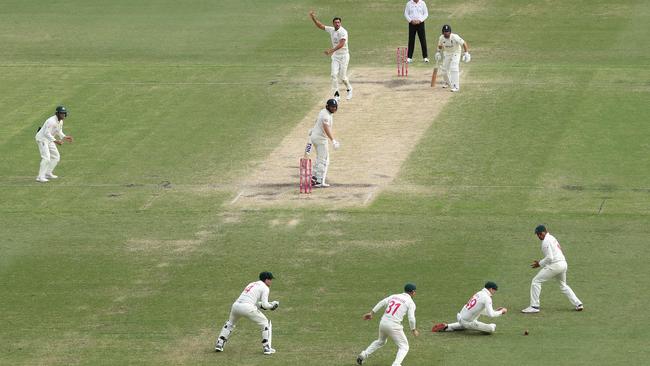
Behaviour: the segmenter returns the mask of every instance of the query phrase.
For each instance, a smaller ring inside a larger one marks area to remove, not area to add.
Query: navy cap
[[[412,292],[416,290],[416,285],[411,283],[407,283],[404,287],[404,291],[407,293],[408,293]]]
[[[65,106],[57,106],[56,109],[56,113],[59,114],[63,114],[67,116],[67,108],[66,110]]]
[[[267,279],[274,279],[273,273],[265,271],[259,274],[259,278],[261,281],[265,281]]]

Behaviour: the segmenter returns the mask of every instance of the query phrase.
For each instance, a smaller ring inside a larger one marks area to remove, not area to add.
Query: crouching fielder
[[[398,351],[392,366],[400,366],[409,350],[409,344],[403,330],[402,321],[405,314],[408,314],[408,319],[411,330],[414,336],[418,336],[419,332],[416,328],[416,323],[415,312],[416,306],[412,298],[416,293],[416,286],[410,283],[405,285],[404,289],[404,293],[391,295],[377,303],[372,310],[362,316],[366,320],[370,320],[376,312],[385,307],[385,310],[380,322],[378,339],[373,342],[363,351],[357,356],[357,364],[362,365],[367,358],[374,352],[385,344],[389,336],[398,347]]]
[[[63,106],[58,106],[54,115],[48,118],[38,130],[35,139],[39,149],[41,159],[39,171],[36,181],[43,183],[50,181],[48,180],[59,178],[53,172],[55,168],[60,160],[60,155],[56,145],[61,145],[65,142],[73,142],[72,136],[66,136],[63,131],[63,124],[64,120],[67,116],[67,109]]]
[[[490,317],[499,317],[507,312],[507,308],[497,308],[495,311],[492,306],[492,297],[498,288],[497,284],[489,281],[485,284],[484,288],[472,296],[469,301],[465,304],[457,315],[457,322],[449,324],[441,323],[434,325],[431,332],[450,331],[455,331],[468,329],[477,330],[486,333],[493,333],[496,329],[496,324],[486,324],[478,321],[479,315],[486,315]]]
[[[276,352],[272,347],[272,324],[260,310],[274,310],[278,308],[280,302],[276,301],[268,302],[269,291],[273,278],[272,272],[261,272],[259,275],[259,281],[253,282],[247,285],[239,297],[232,305],[229,319],[224,325],[217,339],[215,347],[215,352],[222,352],[225,344],[228,340],[235,327],[236,322],[242,317],[247,318],[257,324],[261,328],[262,338],[263,354],[270,355]]]
[[[314,166],[312,180],[312,186],[319,188],[325,188],[330,186],[326,182],[327,173],[329,165],[329,154],[328,143],[331,139],[334,149],[339,149],[340,143],[334,138],[333,125],[333,114],[338,110],[338,102],[334,99],[329,99],[326,103],[325,108],[320,111],[313,128],[309,132],[309,138],[310,142],[315,148],[317,155],[316,162]],[[310,149],[308,146],[306,150]]]
[[[467,63],[471,60],[468,44],[456,33],[452,33],[449,25],[442,26],[442,34],[439,38],[438,45],[438,51],[435,56],[437,63],[442,59],[441,71],[445,85],[442,87],[450,87],[450,91],[455,92],[460,90],[460,81],[459,77],[460,71],[461,47],[464,52],[462,56],[463,61]]]

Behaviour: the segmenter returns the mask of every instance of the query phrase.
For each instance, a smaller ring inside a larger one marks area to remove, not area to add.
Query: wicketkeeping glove
[[[463,61],[467,63],[469,63],[471,59],[471,56],[469,52],[465,52],[463,56]]]
[[[434,55],[435,60],[439,62],[440,60],[441,62],[442,56],[440,52],[436,52],[435,57]]]

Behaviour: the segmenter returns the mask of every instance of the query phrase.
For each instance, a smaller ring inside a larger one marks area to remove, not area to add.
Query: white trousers
[[[561,291],[569,300],[574,306],[580,305],[582,302],[577,297],[571,288],[566,284],[566,275],[568,267],[566,261],[561,261],[544,266],[532,280],[530,292],[530,306],[540,307],[540,297],[542,285],[545,282],[551,279],[555,279],[559,281]]]
[[[45,178],[47,174],[52,174],[54,169],[60,160],[60,155],[57,148],[55,143],[50,141],[42,140],[36,140],[40,153],[41,159],[38,177]]]
[[[471,321],[465,320],[461,318],[460,313],[457,313],[457,322],[455,323],[448,324],[447,331],[453,331],[469,329],[473,330],[477,330],[486,333],[491,333],[495,332],[496,328],[496,324],[488,324],[475,320]]]
[[[339,87],[338,80],[340,79],[346,86],[348,90],[352,89],[351,85],[347,76],[347,71],[350,57],[349,52],[341,56],[335,55],[331,55],[331,73],[332,93],[339,91]]]
[[[381,347],[386,344],[388,338],[391,338],[398,348],[398,352],[392,366],[400,366],[409,351],[409,344],[405,334],[404,333],[402,325],[391,321],[384,321],[383,318],[379,325],[378,339],[372,342],[362,354],[367,357]]]
[[[271,323],[261,311],[254,305],[246,303],[235,302],[232,306],[228,322],[224,326],[219,337],[224,339],[224,341],[228,339],[238,320],[242,318],[246,318],[257,324],[260,328],[262,333],[262,346],[266,345],[271,346],[272,336],[272,332]]]
[[[459,70],[460,61],[461,53],[445,53],[441,67],[440,67],[444,82],[450,85],[451,88],[460,89]]]
[[[319,138],[310,139],[310,140],[314,147],[317,155],[314,166],[313,165],[312,175],[315,176],[318,183],[325,183],[326,178],[330,160],[329,159],[328,140]]]

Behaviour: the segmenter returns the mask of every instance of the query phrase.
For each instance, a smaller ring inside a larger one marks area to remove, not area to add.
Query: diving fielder
[[[333,129],[333,114],[338,110],[338,102],[334,99],[329,99],[326,103],[325,108],[320,111],[313,128],[309,132],[309,136],[310,142],[315,148],[317,155],[316,161],[314,165],[312,180],[312,186],[318,188],[325,188],[331,186],[325,182],[329,164],[329,157],[328,140],[331,140],[334,149],[339,149],[340,143],[334,138]]]
[[[535,233],[539,240],[542,240],[541,249],[544,255],[544,259],[532,261],[531,268],[543,267],[532,280],[530,292],[530,306],[522,310],[523,313],[538,313],[540,310],[540,296],[542,284],[548,280],[554,278],[559,281],[561,291],[575,307],[576,312],[584,309],[583,304],[566,282],[566,274],[568,266],[560,245],[556,238],[549,233],[544,225],[540,225],[535,228]]]
[[[457,314],[457,322],[449,324],[443,323],[436,324],[432,329],[433,332],[449,331],[447,332],[469,329],[477,330],[486,333],[493,333],[496,329],[496,324],[486,324],[477,320],[482,314],[491,317],[499,317],[507,312],[507,308],[498,308],[494,310],[492,304],[492,297],[498,289],[497,283],[488,281],[485,285],[483,289],[473,295]]]
[[[435,56],[436,61],[443,59],[441,70],[445,84],[443,87],[450,86],[450,91],[454,92],[459,91],[460,87],[459,72],[459,66],[461,58],[461,47],[464,52],[462,56],[462,60],[467,63],[471,61],[468,45],[459,35],[451,32],[451,27],[445,24],[442,28],[442,34],[439,38],[438,46],[438,50]]]
[[[409,343],[404,333],[402,323],[403,317],[407,314],[411,331],[416,337],[420,334],[416,327],[416,321],[415,314],[416,306],[412,298],[416,293],[416,285],[409,283],[404,286],[404,293],[391,295],[382,300],[375,305],[371,311],[363,315],[364,320],[372,320],[373,314],[384,308],[386,308],[380,322],[378,339],[373,342],[363,351],[357,356],[357,364],[361,366],[371,354],[387,343],[389,336],[399,348],[392,366],[400,366],[409,350]]]
[[[259,275],[259,281],[253,282],[248,284],[239,297],[232,305],[229,319],[224,325],[217,339],[215,347],[215,352],[222,352],[225,344],[228,340],[235,327],[236,322],[242,317],[247,318],[257,324],[261,329],[262,337],[263,355],[269,355],[273,354],[277,351],[272,348],[272,324],[260,310],[274,310],[278,308],[280,302],[276,301],[269,302],[268,300],[271,284],[274,277],[271,272],[261,272]]]
[[[350,56],[348,48],[349,40],[347,31],[341,25],[341,17],[336,17],[332,19],[333,27],[326,26],[317,19],[314,11],[312,9],[309,13],[311,19],[317,27],[328,32],[331,38],[332,48],[328,49],[323,53],[331,57],[331,81],[333,96],[338,102],[340,97],[338,79],[340,78],[347,88],[347,95],[346,99],[350,100],[353,95],[353,89],[348,79],[347,72]]]
[[[47,182],[51,179],[59,178],[52,172],[60,160],[60,155],[56,145],[61,145],[65,142],[73,142],[72,136],[66,136],[63,131],[63,122],[67,115],[67,109],[63,106],[57,106],[54,115],[48,118],[37,132],[35,139],[39,149],[41,159],[39,171],[36,181],[43,183]]]

